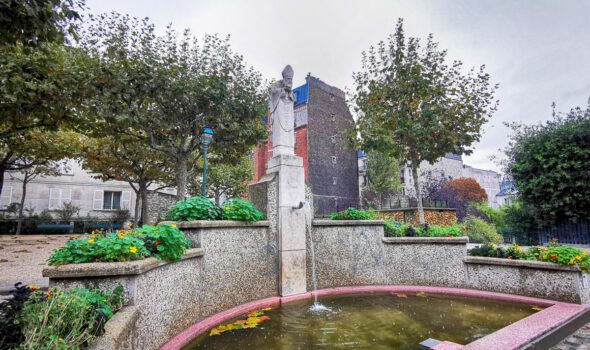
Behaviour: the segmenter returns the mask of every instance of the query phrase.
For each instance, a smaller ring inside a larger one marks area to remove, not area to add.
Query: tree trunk
[[[135,205],[134,215],[133,226],[134,228],[138,227],[140,211],[140,198],[139,191],[135,191],[136,196]]]
[[[5,173],[5,169],[4,167],[0,167],[0,197],[1,195],[3,190],[3,186]]]
[[[417,203],[419,218],[420,225],[425,225],[425,221],[424,210],[422,200],[422,195],[421,188],[418,175],[418,166],[414,163],[416,162],[412,162],[411,165],[412,174],[414,182],[415,192],[416,190]]]
[[[221,192],[216,190],[214,192],[216,206],[217,204],[218,206],[222,203],[220,203],[221,196]]]
[[[25,171],[22,186],[22,192],[19,209],[18,217],[17,222],[16,235],[20,235],[22,229],[23,217],[24,206],[26,195],[27,181],[28,183],[27,178],[28,175]]]
[[[148,217],[149,213],[148,204],[148,196],[147,186],[143,185],[145,186],[140,187],[141,205],[141,209],[140,224],[145,225],[143,224],[147,224]]]
[[[177,159],[176,184],[177,189],[176,202],[185,200],[186,191],[187,177],[187,156],[182,155]]]

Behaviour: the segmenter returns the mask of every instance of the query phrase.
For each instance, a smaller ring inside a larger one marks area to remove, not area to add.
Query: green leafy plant
[[[539,261],[543,261],[557,263],[561,265],[572,266],[578,265],[583,271],[588,272],[590,269],[590,258],[586,251],[575,247],[560,245],[555,245],[553,244],[546,247],[530,247],[527,253],[530,257]]]
[[[468,251],[468,255],[473,256],[488,257],[503,258],[507,258],[506,252],[502,247],[498,247],[494,244],[487,243],[473,248]]]
[[[94,231],[89,237],[68,241],[64,247],[54,250],[48,260],[49,265],[59,265],[75,263],[104,262],[139,260],[152,255],[158,259],[174,261],[179,260],[192,243],[185,237],[184,233],[178,230],[175,225],[167,225],[155,226],[145,225],[138,229],[120,230],[114,233],[108,233],[104,234],[99,231]]]
[[[239,199],[233,199],[225,202],[224,205],[223,219],[227,220],[250,221],[258,221],[264,219],[264,214],[257,209],[251,202]]]
[[[334,220],[374,220],[378,218],[377,213],[372,210],[361,210],[353,208],[349,208],[343,211],[331,214],[331,219]]]
[[[96,336],[101,335],[104,330],[104,325],[123,305],[123,288],[119,286],[111,291],[76,289],[65,291],[53,289],[46,293],[40,291],[33,293],[23,307],[21,321],[24,339],[17,349],[23,350],[46,350],[53,349],[74,350],[86,348]]]
[[[435,225],[425,225],[418,231],[418,235],[424,237],[459,237],[464,235],[463,229],[457,224],[447,227]]]
[[[388,221],[389,222],[385,222],[384,227],[385,236],[390,237],[400,237],[404,236],[405,232],[405,227],[400,222]]]
[[[28,300],[32,292],[40,287],[25,285],[19,282],[14,285],[14,289],[10,293],[10,297],[6,300],[0,303],[0,349],[12,349],[22,342],[24,338],[21,325],[19,321],[19,317],[26,301]]]
[[[494,226],[479,218],[474,216],[468,216],[464,222],[464,226],[466,233],[469,238],[471,242],[478,243],[493,243],[498,244],[503,242],[503,236],[499,234],[497,230]]]
[[[206,198],[200,197],[192,197],[182,201],[178,202],[172,205],[167,216],[167,220],[178,221],[203,220],[217,220],[222,218],[223,210],[212,201]]]

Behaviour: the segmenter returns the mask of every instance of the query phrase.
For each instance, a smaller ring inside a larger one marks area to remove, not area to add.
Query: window
[[[11,186],[7,186],[2,189],[2,192],[0,198],[0,208],[5,208],[9,206],[11,204],[12,200],[12,195],[13,189]]]
[[[71,189],[50,188],[48,210],[54,210],[58,209],[62,207],[64,203],[68,203],[71,202]]]
[[[337,163],[337,157],[335,156],[331,156],[331,158],[332,164],[336,165],[335,164]]]
[[[333,185],[336,185],[337,183],[337,177],[333,177]]]
[[[130,209],[131,193],[130,191],[110,191],[94,190],[93,206],[93,210],[109,210]]]

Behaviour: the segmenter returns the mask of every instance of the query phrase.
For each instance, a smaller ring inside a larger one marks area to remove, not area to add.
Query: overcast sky
[[[179,30],[189,27],[196,36],[208,33],[231,34],[233,48],[243,54],[248,64],[253,66],[267,78],[279,78],[282,68],[288,63],[294,67],[296,84],[303,83],[308,72],[328,83],[343,89],[352,87],[352,72],[360,68],[361,52],[393,32],[398,17],[404,18],[407,35],[424,38],[432,32],[442,49],[448,49],[448,58],[461,60],[468,66],[486,65],[493,81],[501,84],[497,96],[500,101],[499,110],[485,127],[483,139],[475,147],[474,154],[464,158],[467,164],[478,167],[498,170],[489,158],[506,145],[509,130],[501,123],[515,121],[531,123],[551,119],[551,102],[556,101],[559,110],[565,111],[574,106],[585,106],[590,95],[590,0],[528,0],[462,1],[440,0],[436,1],[350,0],[300,0],[296,1],[260,0],[86,0],[91,13],[115,11],[141,17],[149,17],[161,30],[170,22]]]

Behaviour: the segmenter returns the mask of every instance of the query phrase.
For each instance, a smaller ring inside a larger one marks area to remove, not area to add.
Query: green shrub
[[[481,219],[473,216],[468,216],[464,222],[465,231],[471,242],[476,243],[494,243],[498,244],[503,242],[503,236],[497,232],[496,228],[492,225]]]
[[[19,319],[23,308],[32,293],[40,287],[35,286],[23,285],[20,281],[14,285],[14,289],[10,293],[10,297],[0,303],[0,349],[13,349],[25,339],[22,331],[22,326]]]
[[[387,221],[389,222],[385,222],[384,227],[385,236],[390,237],[401,237],[405,235],[405,228],[401,223],[392,221]]]
[[[251,202],[239,199],[232,199],[234,200],[229,200],[224,203],[223,214],[223,219],[228,220],[249,221],[247,222],[258,221],[262,220],[265,218],[263,213],[258,210]]]
[[[153,256],[159,259],[172,261],[179,260],[184,252],[190,247],[191,243],[175,226],[166,225],[156,226],[145,225],[141,228],[130,230],[120,230],[115,233],[92,233],[89,237],[68,241],[64,247],[54,250],[48,260],[49,265],[59,265],[75,263],[104,262],[139,260],[149,256]]]
[[[38,291],[32,294],[23,307],[22,314],[20,321],[25,340],[16,348],[22,350],[47,350],[51,349],[72,350],[87,348],[95,337],[103,333],[104,324],[123,306],[123,288],[119,286],[112,291],[103,292],[99,290],[76,289],[67,291],[51,290],[47,293]]]
[[[418,236],[425,237],[459,237],[464,235],[463,229],[457,224],[447,227],[435,225],[426,225],[418,230]]]
[[[489,243],[473,248],[468,251],[468,255],[475,256],[487,257],[504,258],[518,260],[529,260],[530,258],[528,254],[517,245],[515,244],[506,248],[498,247],[494,244]]]
[[[530,247],[527,254],[538,261],[543,261],[557,263],[561,265],[566,265],[571,266],[578,265],[583,271],[588,272],[590,269],[590,258],[586,251],[575,247],[559,245],[550,245],[547,247]]]
[[[167,216],[167,220],[178,221],[203,220],[218,220],[222,218],[223,210],[212,201],[203,197],[192,197],[182,201],[178,202],[172,205]]]
[[[349,208],[343,211],[331,214],[331,219],[334,220],[374,220],[378,218],[376,212],[372,210],[361,210],[353,208]]]

